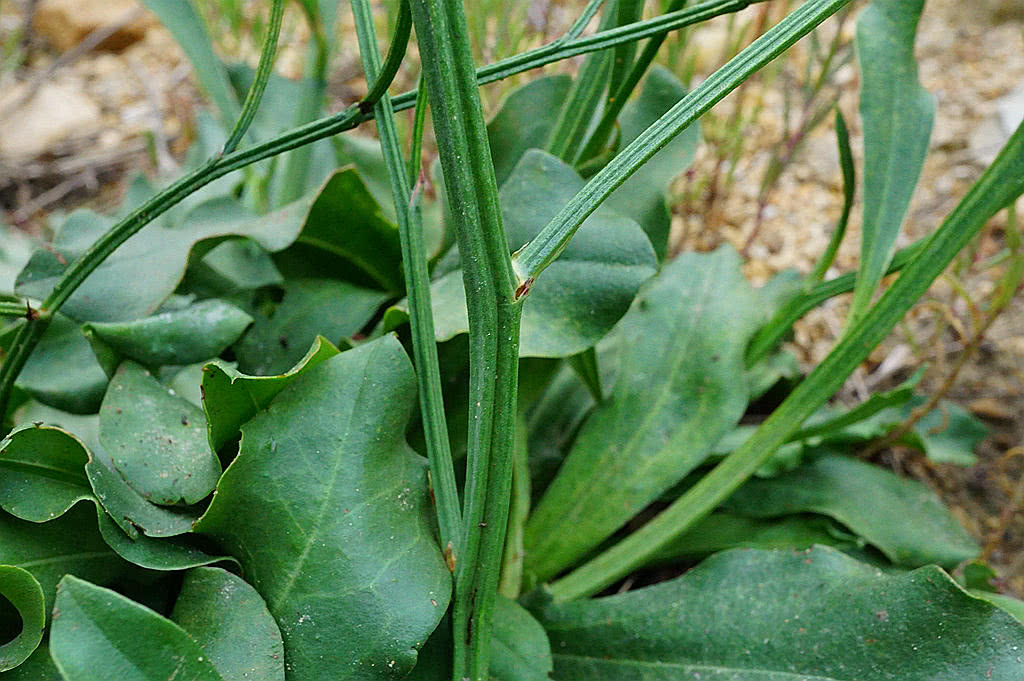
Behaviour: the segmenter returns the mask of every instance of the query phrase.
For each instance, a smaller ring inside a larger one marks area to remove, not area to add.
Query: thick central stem
[[[479,95],[462,0],[412,0],[413,15],[449,204],[454,220],[463,273],[470,330],[470,412],[462,555],[456,555],[454,614],[454,679],[488,680],[491,626],[507,523],[511,483],[518,366],[519,327],[522,301],[515,296],[519,283],[513,270],[499,205],[497,187]]]

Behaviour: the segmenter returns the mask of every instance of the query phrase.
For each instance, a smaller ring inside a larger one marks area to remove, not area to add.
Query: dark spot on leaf
[[[289,345],[288,340],[286,336],[280,336],[278,340],[278,341],[280,345],[283,349],[288,349]]]

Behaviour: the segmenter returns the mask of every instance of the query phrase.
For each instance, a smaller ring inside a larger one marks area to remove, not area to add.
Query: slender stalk
[[[368,103],[364,108],[364,113],[374,109],[373,102],[384,102],[384,96],[398,71],[404,58],[411,35],[412,25],[411,9],[407,0],[402,0],[399,4],[399,11],[386,60],[381,67],[379,53],[377,57],[378,67],[369,82],[371,74],[367,70],[368,83],[372,81],[373,85],[364,98],[364,102]],[[387,107],[393,108],[388,98]],[[374,51],[378,52],[375,45]]]
[[[618,117],[626,102],[653,61],[668,34],[661,34],[652,37],[645,46],[639,57],[626,75],[612,82],[607,104],[597,125],[581,151],[579,161],[585,162],[598,156],[608,142]],[[673,0],[669,6],[667,14],[681,10],[686,4],[688,0]],[[746,1],[745,6],[753,3]]]
[[[284,0],[273,0],[270,19],[255,78],[248,92],[240,114],[229,137],[222,150],[222,154],[228,154],[235,150],[247,132],[256,114],[271,74],[276,53],[284,11]]]
[[[465,501],[463,551],[456,568],[453,617],[454,649],[453,679],[488,680],[492,620],[509,512],[518,376],[519,324],[522,310],[498,202],[498,192],[480,100],[462,0],[412,0],[412,10],[449,202],[454,217],[468,307],[470,376],[469,397],[470,412]]]
[[[852,292],[855,288],[857,275],[854,271],[821,283],[806,293],[799,294],[783,305],[775,314],[772,319],[757,332],[747,348],[745,360],[748,367],[765,358],[777,345],[788,332],[794,323],[812,309],[829,299],[842,294]],[[926,237],[897,252],[887,270],[887,275],[901,270],[926,248],[930,237]]]
[[[20,302],[0,301],[0,317],[14,317],[31,318],[34,312],[27,302]]]
[[[535,279],[563,250],[582,223],[608,196],[649,159],[720,100],[826,19],[847,5],[852,0],[808,0],[728,62],[641,134],[588,182],[566,206],[542,230],[539,234],[516,254],[517,271],[522,279]]]
[[[462,518],[449,441],[442,394],[441,380],[433,322],[429,272],[418,203],[411,195],[410,179],[405,166],[390,100],[384,87],[374,108],[381,146],[394,200],[402,253],[402,264],[408,298],[414,360],[418,378],[418,389],[441,542],[450,561],[456,559],[460,552]],[[378,82],[383,67],[374,29],[372,12],[368,0],[352,0],[352,9],[366,77],[369,82]],[[396,35],[407,43],[411,27],[411,14],[407,0],[402,0],[400,11]]]
[[[806,281],[806,286],[811,287],[821,282],[834,261],[845,234],[852,209],[856,185],[856,173],[847,126],[840,110],[836,107],[835,118],[835,125],[843,182],[844,201],[840,218],[823,255]]]
[[[410,152],[408,162],[408,176],[413,185],[417,185],[420,181],[422,160],[422,142],[426,124],[427,98],[427,91],[421,75],[418,83],[415,110],[415,115],[411,137]]]
[[[512,488],[507,531],[500,576],[499,593],[504,597],[515,600],[520,596],[523,577],[525,526],[530,510],[531,490],[528,444],[528,430],[524,413],[519,409],[516,426],[514,449]]]
[[[148,223],[202,187],[223,176],[252,164],[354,128],[371,118],[372,114],[363,112],[373,101],[365,99],[359,105],[295,128],[265,142],[212,159],[155,195],[118,223],[65,271],[49,300],[44,302],[47,310],[56,311],[85,279],[93,271],[122,243]],[[660,17],[595,35],[568,41],[559,41],[477,70],[477,84],[485,84],[570,57],[679,28],[736,10],[740,4],[734,0],[713,0],[686,11]],[[21,329],[0,369],[0,413],[4,412],[16,379],[48,323],[48,315]],[[414,90],[392,99],[396,111],[411,108],[418,97]],[[382,71],[381,78],[389,82],[394,75]]]
[[[851,327],[829,354],[795,389],[751,437],[678,499],[639,530],[551,586],[554,598],[559,601],[582,597],[596,592],[643,564],[666,545],[706,516],[754,473],[795,430],[839,389],[853,371],[885,337],[992,216],[1024,193],[1024,127],[1022,123],[993,163],[928,241],[921,253],[907,265],[903,272],[859,323]]]

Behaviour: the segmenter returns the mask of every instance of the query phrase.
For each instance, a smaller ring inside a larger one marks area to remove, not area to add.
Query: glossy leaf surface
[[[623,348],[617,381],[610,397],[595,410],[583,426],[564,464],[532,515],[526,529],[526,570],[541,580],[548,579],[587,553],[702,462],[722,435],[737,424],[748,402],[742,352],[759,319],[758,299],[741,274],[739,256],[728,247],[711,254],[685,254],[668,264],[641,294],[621,326]]]
[[[549,607],[541,618],[551,638],[556,678],[562,681],[663,681],[700,678],[736,681],[800,680],[817,681],[961,681],[968,678],[1015,679],[1021,675],[1020,649],[1024,646],[1024,626],[990,604],[966,594],[939,568],[927,567],[899,576],[888,575],[830,549],[821,547],[805,552],[738,550],[715,555],[684,576],[659,585],[616,596]]]
[[[389,336],[338,355],[294,379],[266,408],[243,426],[240,453],[223,476],[211,506],[195,529],[218,539],[239,561],[281,628],[292,679],[373,679],[399,677],[415,665],[417,651],[441,618],[450,595],[450,576],[434,539],[426,493],[426,463],[403,441],[406,423],[415,402],[415,380],[410,362],[396,339]]]

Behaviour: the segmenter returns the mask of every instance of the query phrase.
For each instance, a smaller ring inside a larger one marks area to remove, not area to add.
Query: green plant
[[[807,0],[689,93],[665,70],[649,68],[664,32],[754,3],[716,0],[640,21],[641,2],[608,2],[596,35],[581,33],[602,2],[593,0],[565,38],[476,71],[462,2],[415,0],[400,5],[387,58],[380,58],[368,0],[351,2],[369,89],[364,101],[340,113],[277,135],[281,118],[320,109],[332,21],[329,3],[303,2],[314,36],[308,82],[291,83],[270,74],[284,0],[274,2],[260,69],[229,69],[216,59],[189,3],[148,1],[185,45],[221,118],[201,120],[188,174],[160,190],[138,178],[122,218],[72,213],[51,245],[34,253],[1,305],[0,413],[7,436],[0,445],[0,591],[10,604],[0,666],[13,677],[109,678],[113,667],[142,679],[539,679],[768,678],[905,679],[1015,678],[1024,637],[1020,602],[988,593],[974,568],[961,587],[946,574],[981,551],[928,489],[848,456],[887,434],[935,458],[970,457],[979,427],[965,412],[943,433],[907,413],[924,402],[909,382],[844,412],[827,401],[989,219],[1024,193],[1024,127],[932,236],[897,254],[889,252],[919,171],[929,103],[918,92],[914,121],[903,119],[898,91],[882,86],[894,64],[909,89],[916,84],[910,52],[923,2],[875,0],[861,15],[862,120],[869,142],[865,210],[891,206],[864,241],[861,272],[821,283],[835,248],[806,280],[783,276],[756,291],[741,277],[739,255],[729,249],[668,259],[667,186],[694,156],[701,115],[850,0]],[[898,272],[876,304],[863,305],[826,361],[796,384],[779,342],[807,309],[845,291],[870,302],[885,272]],[[576,54],[589,54],[577,77],[540,78],[511,93],[489,125],[483,120],[478,84]],[[414,25],[423,69],[419,93],[388,96]],[[421,150],[428,102],[438,145],[440,202],[426,196]],[[773,385],[786,395],[758,426],[739,423]],[[392,113],[415,102],[417,110],[405,158]],[[336,134],[374,117],[380,144]],[[291,151],[284,167],[257,162]],[[624,594],[589,600],[619,582]],[[638,57],[629,45],[642,37],[651,41]]]

